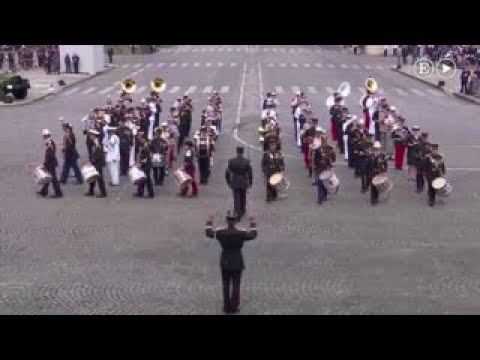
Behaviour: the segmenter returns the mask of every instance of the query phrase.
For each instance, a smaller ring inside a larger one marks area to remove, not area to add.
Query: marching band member
[[[194,160],[195,156],[193,143],[189,139],[185,143],[186,149],[184,158],[183,169],[185,172],[191,176],[191,180],[190,185],[183,187],[180,192],[179,196],[184,197],[186,196],[191,185],[192,189],[192,193],[191,193],[190,197],[198,197],[198,188],[195,176],[195,164]]]
[[[388,168],[387,162],[386,155],[381,152],[381,144],[377,140],[373,146],[373,154],[369,155],[368,168],[368,176],[369,182],[377,175],[387,172],[387,166]],[[375,186],[371,185],[371,203],[374,207],[378,202],[379,194],[378,190]]]
[[[136,162],[136,156],[138,153],[139,146],[138,141],[138,137],[139,127],[136,122],[134,117],[133,114],[127,114],[127,117],[126,126],[130,129],[131,133],[130,153],[129,156],[129,166],[133,166]]]
[[[120,156],[120,141],[117,135],[115,134],[116,128],[112,127],[107,127],[108,137],[105,144],[106,144],[105,150],[106,152],[106,160],[109,171],[110,177],[110,186],[119,186]]]
[[[154,134],[154,128],[156,128],[155,124],[157,108],[154,97],[153,99],[152,97],[148,103],[149,110],[148,123],[148,131],[147,138],[150,142],[153,138]]]
[[[408,176],[408,181],[413,180],[414,182],[416,178],[415,159],[414,160],[415,147],[419,144],[420,138],[420,127],[416,125],[411,128],[411,131],[407,139],[407,154]]]
[[[400,116],[397,119],[397,123],[392,133],[392,137],[395,142],[395,167],[398,171],[403,169],[404,158],[406,149],[406,144],[407,138],[409,134],[409,130],[407,126],[405,126],[405,119]]]
[[[178,125],[179,135],[177,139],[177,155],[180,154],[185,138],[187,138],[189,134],[189,130],[191,125],[190,122],[190,116],[187,110],[184,106],[182,106],[179,111],[179,121]]]
[[[311,160],[310,145],[315,137],[316,131],[317,126],[318,127],[318,118],[311,118],[309,122],[308,127],[302,130],[301,136],[302,140],[302,151],[304,155],[304,159],[305,165],[309,173],[308,177],[312,177],[312,165]]]
[[[97,171],[99,176],[95,181],[90,183],[88,192],[83,195],[88,196],[94,196],[94,191],[95,185],[97,182],[100,193],[95,197],[100,198],[104,198],[107,196],[103,174],[103,168],[105,165],[105,154],[103,150],[103,147],[98,138],[99,132],[95,130],[91,129],[88,134],[93,144],[92,149],[92,153],[90,161]]]
[[[394,143],[392,135],[393,130],[397,122],[399,115],[395,106],[389,106],[389,110],[388,115],[385,119],[386,133],[384,151],[386,155],[388,160],[394,160]]]
[[[66,184],[69,175],[70,169],[73,169],[77,180],[77,184],[83,184],[83,180],[82,175],[78,166],[78,160],[79,156],[78,152],[76,148],[76,141],[75,136],[73,132],[72,126],[68,123],[62,121],[62,127],[64,131],[63,141],[62,146],[62,151],[64,155],[64,159],[63,170],[60,179],[60,184]],[[63,118],[60,119],[63,121]]]
[[[136,197],[143,198],[144,194],[145,186],[147,187],[148,195],[149,198],[154,198],[154,194],[152,182],[151,177],[151,171],[152,165],[151,154],[149,146],[145,134],[141,133],[143,134],[139,138],[140,147],[139,154],[139,166],[141,170],[145,173],[146,177],[145,181],[139,182],[137,186],[137,192],[132,196]]]
[[[303,100],[303,95],[301,92],[297,92],[295,97],[291,100],[290,105],[291,106],[294,125],[294,137],[297,142],[298,134],[298,128],[297,120],[301,113],[301,108],[299,111],[299,108],[304,101]]]
[[[269,151],[264,153],[261,164],[262,170],[264,174],[266,187],[266,201],[269,202],[277,200],[277,196],[278,196],[276,188],[271,185],[270,184],[269,180],[272,175],[276,173],[284,173],[285,167],[283,156],[280,151],[277,150],[277,146],[275,142],[269,142]]]
[[[300,130],[302,127],[306,122],[306,115],[307,105],[306,101],[302,100],[301,99],[299,104],[296,108],[294,116],[295,120],[295,139],[297,146],[297,147],[301,148]]]
[[[428,190],[429,206],[433,207],[435,203],[436,191],[433,187],[432,184],[435,179],[439,177],[444,177],[446,170],[443,155],[438,152],[438,144],[430,144],[431,153],[426,157],[425,164],[425,173],[428,184]]]
[[[351,159],[353,168],[355,169],[354,176],[359,178],[360,174],[359,170],[360,158],[360,152],[362,147],[362,143],[365,137],[366,132],[363,119],[361,119],[357,122],[356,127],[353,131],[351,138],[352,138],[352,142],[351,146],[352,150],[352,156],[348,158]],[[350,148],[350,143],[349,146]]]
[[[210,136],[208,136],[206,127],[202,125],[199,136],[196,140],[196,153],[198,161],[198,165],[200,178],[200,184],[207,184],[210,173],[210,158],[212,155],[212,151],[213,145]]]
[[[344,156],[345,160],[349,162],[349,167],[351,167],[350,164],[349,158],[351,151],[349,144],[350,133],[352,133],[355,126],[355,122],[358,118],[354,115],[349,115],[348,113],[345,117],[345,121],[342,126],[343,133],[344,151]]]
[[[338,128],[341,121],[342,113],[342,107],[341,103],[343,98],[337,93],[334,93],[334,99],[335,103],[330,109],[330,111],[331,121],[330,121],[332,141],[339,141],[339,139]]]
[[[425,160],[429,152],[429,148],[428,133],[426,132],[422,132],[420,138],[420,140],[416,146],[414,146],[414,160],[416,171],[416,192],[419,193],[424,190],[424,181],[425,175],[424,170]]]
[[[45,143],[45,156],[43,166],[45,170],[49,172],[52,178],[51,181],[54,192],[54,195],[50,196],[53,198],[59,198],[64,197],[56,174],[56,167],[58,166],[58,162],[56,156],[56,146],[54,142],[51,138],[51,132],[47,129],[43,129],[42,133]],[[45,198],[48,194],[49,183],[47,183],[36,193]]]
[[[89,158],[91,155],[91,148],[93,144],[89,136],[87,136],[89,130],[91,129],[95,129],[96,125],[96,121],[94,109],[91,109],[88,115],[84,117],[81,121],[84,123],[84,127],[83,134],[86,135],[86,146]]]
[[[127,175],[129,167],[129,163],[130,149],[133,144],[133,140],[132,133],[131,129],[125,125],[124,120],[120,120],[118,124],[117,130],[116,132],[118,137],[120,141],[120,175]]]
[[[164,181],[166,165],[166,161],[165,160],[168,153],[169,147],[167,140],[161,136],[162,130],[158,126],[155,130],[155,135],[150,143],[150,147],[152,155],[153,176],[155,185],[158,186],[162,186]],[[155,157],[158,164],[153,164]]]
[[[361,101],[361,105],[363,109],[365,126],[366,130],[371,134],[375,134],[375,125],[372,119],[374,113],[377,107],[377,98],[375,98],[373,93],[366,89],[366,93]]]
[[[357,147],[357,160],[358,172],[361,178],[361,192],[363,193],[367,192],[370,185],[370,181],[368,168],[369,164],[369,157],[371,153],[371,147],[374,145],[372,141],[372,134],[366,133],[368,134],[364,134]]]
[[[180,134],[179,133],[178,127],[174,117],[168,120],[168,130],[170,138],[170,143],[169,141],[170,149],[169,147],[168,166],[170,170],[173,166],[173,164],[176,160],[175,151],[175,144]]]
[[[312,155],[314,169],[315,169],[314,177],[314,181],[317,187],[317,203],[320,204],[327,200],[327,190],[324,184],[320,178],[320,174],[325,171],[331,169],[335,161],[335,153],[332,146],[328,145],[324,139],[321,145],[315,148]],[[326,132],[321,128],[317,128],[317,132],[321,134],[323,138]]]
[[[246,195],[247,189],[252,187],[253,183],[253,172],[250,160],[243,157],[244,147],[237,147],[236,152],[237,156],[231,159],[229,159],[228,164],[225,170],[225,179],[228,186],[232,189],[234,204],[234,210],[238,220],[242,218],[246,212]]]

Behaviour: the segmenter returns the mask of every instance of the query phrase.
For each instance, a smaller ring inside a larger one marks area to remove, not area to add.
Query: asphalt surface
[[[117,69],[87,81],[58,95],[28,106],[2,109],[0,115],[1,176],[0,247],[0,314],[221,314],[221,285],[218,264],[219,244],[204,236],[204,224],[208,214],[214,214],[216,225],[222,225],[224,212],[234,204],[224,180],[224,166],[240,141],[247,145],[246,154],[254,164],[254,186],[248,197],[248,213],[257,217],[259,237],[245,246],[246,269],[242,285],[242,314],[472,314],[480,312],[479,217],[480,134],[478,130],[478,108],[390,70],[397,59],[355,56],[330,48],[291,45],[275,46],[178,46],[150,55],[116,57]],[[134,78],[144,90],[133,96],[138,100],[147,95],[150,79],[159,76],[168,81],[163,104],[168,105],[190,88],[194,102],[194,129],[198,126],[200,112],[210,91],[223,89],[224,128],[218,144],[212,178],[208,186],[201,186],[198,199],[179,199],[171,176],[164,186],[155,188],[156,199],[132,199],[133,187],[125,177],[117,188],[107,187],[108,199],[83,198],[86,186],[75,186],[73,178],[63,189],[65,197],[59,200],[37,198],[31,172],[43,159],[42,128],[49,127],[58,144],[61,136],[59,116],[74,124],[79,149],[84,160],[86,156],[80,120],[90,108],[103,104],[107,95],[115,95],[120,81],[135,72]],[[404,171],[389,171],[395,184],[391,196],[374,208],[369,205],[368,194],[361,194],[359,182],[338,156],[337,174],[341,182],[340,192],[321,206],[316,205],[316,194],[294,144],[289,102],[296,86],[305,91],[323,126],[329,127],[325,100],[329,91],[345,80],[352,84],[352,92],[346,104],[359,116],[360,88],[367,76],[373,76],[390,103],[398,108],[410,124],[415,123],[428,130],[446,157],[449,180],[455,189],[450,197],[433,208],[427,207],[427,193],[416,194]],[[264,203],[265,192],[259,166],[261,153],[257,149],[261,93],[268,90],[278,92],[280,120],[283,127],[287,172],[291,185],[288,198],[271,204]]]

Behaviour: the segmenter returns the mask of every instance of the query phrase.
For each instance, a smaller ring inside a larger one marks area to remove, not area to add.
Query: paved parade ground
[[[243,275],[241,314],[472,314],[480,312],[480,130],[480,107],[392,71],[396,58],[356,56],[331,47],[284,45],[171,46],[151,55],[115,56],[117,68],[31,105],[0,108],[0,174],[0,314],[222,314],[222,299],[218,243],[204,235],[205,220],[211,213],[217,226],[223,225],[225,211],[234,204],[223,175],[227,160],[235,155],[235,147],[242,143],[254,169],[254,185],[248,195],[247,213],[256,217],[259,236],[244,246],[246,269]],[[139,86],[134,96],[135,103],[148,95],[151,80],[157,76],[166,80],[161,120],[174,100],[188,91],[194,106],[192,130],[199,128],[201,112],[211,91],[218,90],[223,100],[223,131],[218,140],[212,176],[207,186],[201,186],[198,198],[179,198],[172,175],[167,178],[164,187],[155,187],[155,199],[132,199],[134,188],[125,176],[117,188],[107,187],[108,199],[85,198],[86,185],[76,185],[73,178],[63,187],[64,199],[38,198],[32,172],[43,160],[44,148],[41,130],[49,127],[59,149],[62,135],[59,116],[73,124],[82,165],[87,157],[81,121],[90,108],[104,105],[108,95],[115,99],[122,80],[132,75]],[[351,113],[361,116],[359,103],[366,77],[376,78],[380,93],[405,116],[407,126],[418,124],[440,147],[447,164],[447,177],[454,189],[451,196],[430,209],[426,192],[417,195],[403,170],[388,169],[395,185],[389,198],[372,208],[368,194],[360,193],[360,182],[346,166],[342,155],[337,156],[336,172],[341,182],[339,193],[320,206],[316,203],[316,188],[312,186],[299,151],[294,144],[290,101],[297,89],[304,91],[323,128],[330,129],[330,120],[325,102],[327,96],[345,80],[351,84],[352,92],[346,101]],[[291,185],[288,198],[267,204],[261,171],[258,135],[261,95],[273,90],[281,102],[278,109],[287,173]]]

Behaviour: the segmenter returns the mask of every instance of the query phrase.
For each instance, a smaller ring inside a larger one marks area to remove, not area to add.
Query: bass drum
[[[93,183],[94,182],[98,179],[99,175],[99,174],[95,167],[91,164],[86,164],[82,167],[81,172],[85,182],[89,183]]]
[[[440,196],[446,197],[450,195],[450,194],[453,190],[453,188],[448,182],[445,178],[441,177],[434,179],[432,183],[432,186]]]
[[[131,167],[129,171],[129,176],[131,181],[133,185],[138,185],[142,183],[142,182],[146,180],[146,176],[144,172],[136,165],[135,165]]]
[[[174,172],[174,175],[175,181],[178,187],[181,189],[188,185],[189,185],[192,180],[191,176],[184,170],[181,168],[180,168]]]
[[[338,191],[340,183],[338,178],[334,172],[329,170],[327,170],[322,172],[319,176],[319,180],[323,183],[329,194],[336,194]]]
[[[35,180],[37,184],[42,186],[47,184],[51,182],[52,177],[49,172],[46,171],[43,166],[37,166],[34,173]]]
[[[393,187],[393,185],[392,181],[388,179],[388,177],[384,174],[380,174],[373,177],[372,181],[372,185],[376,187],[379,193],[390,192]]]
[[[279,173],[274,173],[276,174],[271,175],[268,181],[270,185],[276,189],[278,193],[278,197],[283,198],[288,196],[288,195],[287,191],[290,185],[289,181],[286,178],[283,174]]]

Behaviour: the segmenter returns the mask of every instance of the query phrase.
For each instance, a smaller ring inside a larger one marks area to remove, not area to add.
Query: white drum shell
[[[190,183],[192,179],[190,175],[187,172],[180,168],[174,172],[175,181],[178,187],[182,188]]]
[[[450,194],[453,190],[453,188],[448,182],[445,178],[441,177],[436,179],[432,182],[432,186],[440,196],[446,197],[450,195]]]
[[[328,171],[323,171],[319,176],[319,180],[323,183],[329,194],[333,194],[337,193],[339,186],[340,183],[338,178],[334,172],[327,170]]]
[[[99,176],[99,174],[95,167],[94,166],[90,164],[87,164],[82,167],[81,172],[84,179],[87,183],[95,182]]]
[[[51,176],[42,166],[38,166],[35,170],[34,176],[37,184],[42,186],[47,184],[51,181],[52,177]]]
[[[392,189],[393,185],[393,184],[390,179],[389,179],[385,175],[381,174],[376,176],[372,179],[372,185],[376,187],[379,193],[382,193],[386,191],[390,191]]]
[[[133,185],[138,185],[138,184],[146,179],[146,175],[145,174],[142,170],[138,168],[139,167],[135,165],[131,167],[129,171],[129,176],[131,181]]]

